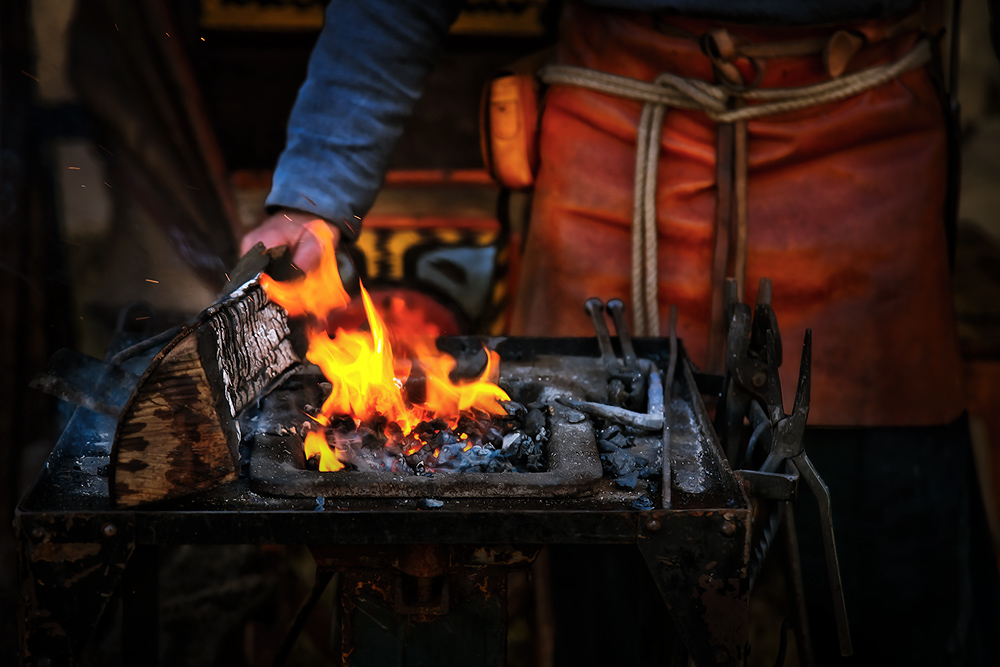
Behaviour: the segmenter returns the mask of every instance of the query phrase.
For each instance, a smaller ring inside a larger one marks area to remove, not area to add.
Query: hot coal
[[[549,432],[547,412],[539,406],[506,401],[503,405],[506,413],[497,417],[481,413],[475,419],[464,414],[452,428],[442,418],[421,422],[408,434],[404,434],[397,424],[379,417],[357,426],[352,418],[344,417],[331,420],[327,430],[327,441],[338,450],[338,457],[348,470],[390,470],[394,472],[431,477],[437,473],[462,472],[542,472],[547,470],[545,450]],[[309,469],[316,469],[317,461],[315,457],[306,462]]]

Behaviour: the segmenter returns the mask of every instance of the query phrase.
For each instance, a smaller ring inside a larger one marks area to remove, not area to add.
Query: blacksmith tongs
[[[805,332],[797,387],[791,414],[784,413],[778,366],[780,362],[780,340],[777,336],[774,316],[769,303],[769,284],[765,284],[763,299],[758,299],[752,326],[748,328],[749,308],[741,304],[734,309],[728,339],[727,369],[736,389],[752,398],[752,402],[765,406],[766,416],[758,425],[758,429],[770,427],[770,450],[757,472],[769,475],[786,472],[793,478],[802,477],[818,502],[827,564],[841,653],[846,657],[853,653],[836,549],[829,490],[805,451],[804,436],[810,401],[811,371],[811,329]],[[748,465],[753,453],[748,451],[746,457]],[[759,438],[751,437],[751,446]],[[746,329],[751,329],[749,338]]]

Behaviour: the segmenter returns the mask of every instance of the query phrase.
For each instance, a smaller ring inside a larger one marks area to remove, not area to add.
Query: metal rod
[[[808,456],[800,455],[794,462],[790,462],[799,472],[809,486],[818,503],[820,515],[820,523],[825,550],[832,597],[841,655],[845,657],[853,655],[853,649],[836,548],[829,491]]]
[[[679,351],[677,336],[677,326],[678,310],[675,304],[671,304],[669,310],[669,357],[667,371],[663,379],[663,389],[664,415],[672,415],[672,391]],[[672,468],[670,455],[671,451],[671,426],[666,422],[663,429],[661,450],[662,466],[661,493],[662,505],[664,509],[670,508],[672,501]]]
[[[556,400],[561,404],[579,411],[626,426],[648,431],[658,431],[664,427],[664,416],[657,416],[633,411],[613,406],[585,401],[579,401],[564,397],[557,397]]]
[[[663,417],[664,413],[664,396],[663,385],[659,371],[655,364],[651,363],[647,375],[648,379],[647,396],[647,413],[651,415]]]
[[[136,545],[124,572],[124,589],[122,609],[122,646],[124,663],[130,665],[148,665],[154,667],[159,664],[159,582],[158,549],[157,545]]]
[[[784,508],[785,516],[785,529],[784,533],[785,545],[786,585],[788,591],[793,613],[794,628],[800,665],[804,667],[814,667],[816,662],[813,650],[805,598],[803,578],[797,533],[794,516],[794,511],[792,503],[786,503]]]
[[[312,591],[303,603],[275,656],[273,663],[274,667],[283,667],[291,653],[300,634],[310,614],[336,573],[328,570],[317,570],[315,582]]]

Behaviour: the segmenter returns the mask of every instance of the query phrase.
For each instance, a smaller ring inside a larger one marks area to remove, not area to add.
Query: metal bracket
[[[23,638],[24,653],[21,657],[22,665],[71,664],[74,658],[81,655],[87,642],[93,634],[109,599],[120,582],[127,563],[135,548],[134,525],[131,515],[118,513],[112,516],[72,514],[18,515],[15,520],[19,559],[19,629]]]

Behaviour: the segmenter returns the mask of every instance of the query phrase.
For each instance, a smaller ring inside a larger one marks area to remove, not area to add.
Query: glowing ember
[[[315,419],[318,427],[307,434],[305,442],[306,457],[319,456],[321,471],[336,471],[345,467],[336,450],[327,444],[326,429],[334,417],[350,416],[356,423],[370,423],[380,416],[388,420],[384,432],[390,440],[409,435],[418,424],[436,419],[443,420],[449,429],[454,427],[462,415],[472,416],[478,411],[501,416],[505,413],[498,401],[510,399],[494,382],[498,376],[498,354],[487,349],[487,365],[477,380],[457,384],[448,377],[456,364],[452,357],[438,350],[435,343],[439,330],[408,309],[401,300],[392,300],[383,319],[362,284],[361,295],[369,331],[337,329],[332,338],[327,332],[327,322],[335,312],[346,307],[351,300],[341,282],[336,260],[332,231],[322,221],[314,221],[306,227],[320,242],[323,252],[319,265],[298,281],[279,282],[266,275],[261,276],[261,284],[271,300],[284,307],[291,316],[307,316],[308,360],[318,365],[333,388]],[[404,387],[411,375],[424,379],[425,396],[418,402],[410,400]],[[405,454],[417,453],[425,443],[415,438]]]

